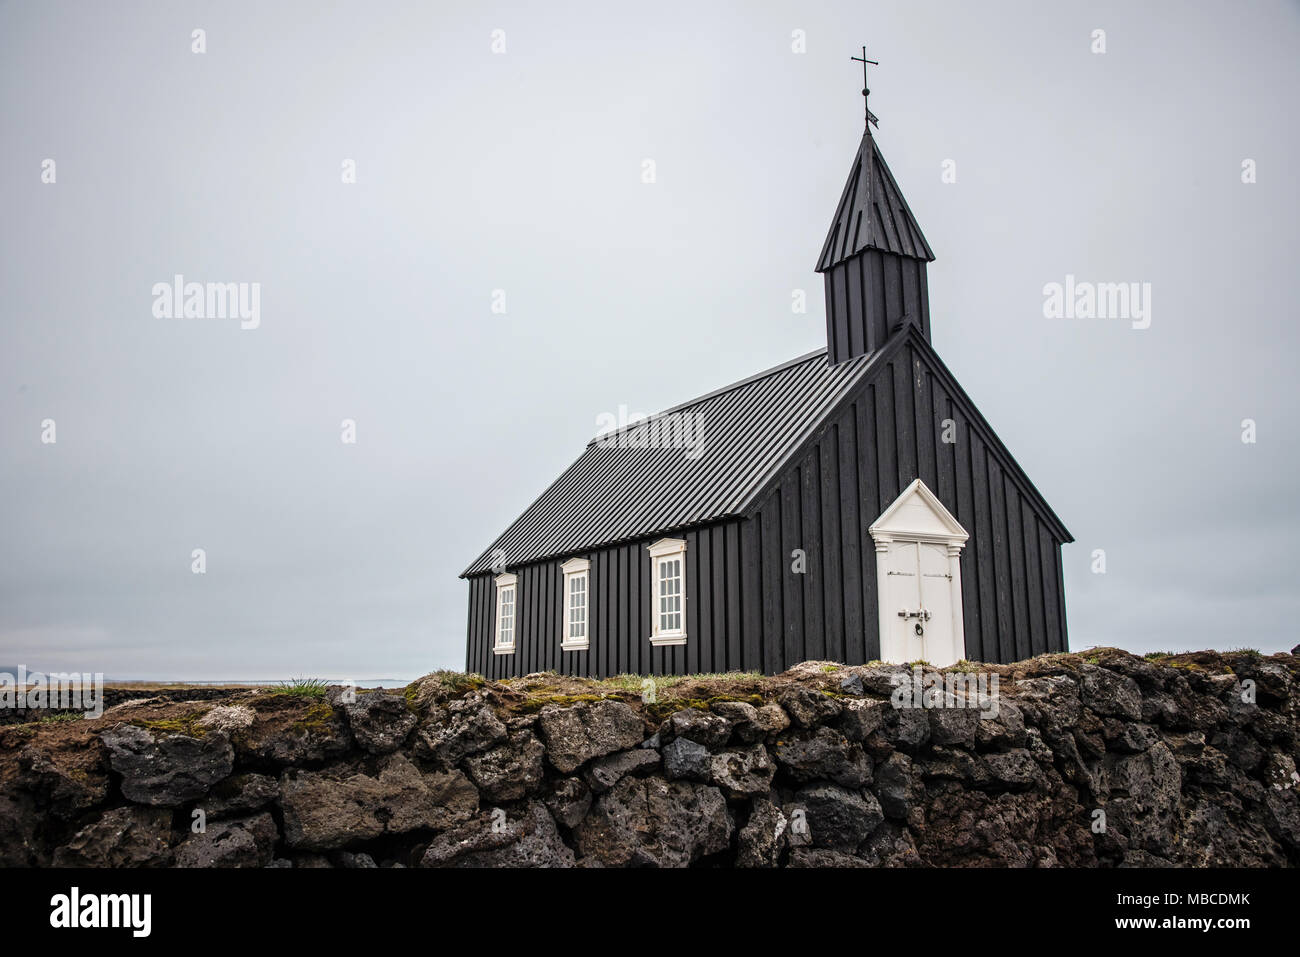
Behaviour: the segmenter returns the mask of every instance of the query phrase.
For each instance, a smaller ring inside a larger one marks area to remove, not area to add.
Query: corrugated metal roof
[[[879,351],[831,366],[823,349],[592,440],[582,454],[461,576],[490,571],[494,550],[501,548],[510,567],[742,514],[766,483],[814,431],[838,400],[862,380]],[[650,447],[656,432],[677,437],[677,447]]]
[[[933,261],[934,256],[869,131],[863,137],[838,206],[817,267],[817,272],[823,272],[867,248],[874,248],[912,258]]]

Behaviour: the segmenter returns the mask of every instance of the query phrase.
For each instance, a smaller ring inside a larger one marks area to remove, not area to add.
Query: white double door
[[[923,660],[936,667],[949,666],[962,658],[961,644],[956,640],[953,601],[953,564],[947,545],[923,541],[892,541],[886,554],[885,592],[882,607],[882,639],[881,659],[892,662],[908,662]]]

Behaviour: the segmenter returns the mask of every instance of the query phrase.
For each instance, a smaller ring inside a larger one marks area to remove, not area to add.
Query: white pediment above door
[[[918,478],[908,486],[868,529],[877,542],[884,538],[902,538],[944,541],[956,545],[963,545],[969,536],[967,532],[928,487]]]

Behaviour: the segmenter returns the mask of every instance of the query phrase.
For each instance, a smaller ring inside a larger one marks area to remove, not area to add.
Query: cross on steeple
[[[870,124],[874,124],[878,127],[878,119],[871,112],[867,104],[867,99],[869,92],[867,81],[867,65],[879,65],[878,62],[867,59],[865,46],[862,46],[862,57],[852,57],[851,60],[863,63],[863,85],[862,94],[864,98],[864,109],[866,116],[866,121],[868,132],[870,128]]]

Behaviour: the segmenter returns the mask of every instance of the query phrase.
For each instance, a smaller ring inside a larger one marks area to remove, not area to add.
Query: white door
[[[882,613],[888,616],[887,638],[881,650],[882,660],[896,662],[923,660],[936,667],[945,667],[958,661],[953,632],[952,583],[948,550],[944,544],[913,541],[893,541],[886,556],[885,595]]]

